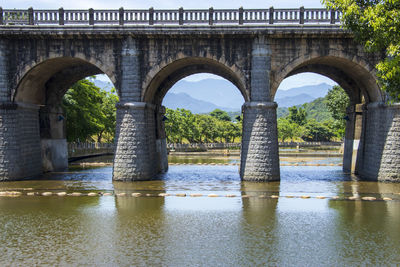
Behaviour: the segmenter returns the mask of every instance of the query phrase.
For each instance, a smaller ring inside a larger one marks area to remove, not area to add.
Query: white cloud
[[[184,80],[194,82],[199,81],[205,79],[225,79],[217,75],[205,73],[200,73],[198,74],[191,75],[183,79]]]

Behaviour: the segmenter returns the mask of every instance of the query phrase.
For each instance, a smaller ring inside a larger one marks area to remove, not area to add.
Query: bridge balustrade
[[[50,25],[54,24],[63,25],[93,25],[97,24],[106,25],[122,25],[126,24],[137,25],[166,25],[170,24],[179,25],[192,25],[237,24],[241,25],[262,24],[331,24],[340,23],[341,12],[339,11],[316,8],[306,9],[302,7],[298,9],[275,9],[272,7],[268,9],[245,9],[241,8],[237,9],[191,9],[185,10],[181,8],[177,10],[155,10],[151,8],[147,10],[125,10],[121,8],[118,10],[65,10],[61,8],[58,10],[34,10],[30,7],[28,10],[14,9],[4,9],[0,8],[0,25]]]

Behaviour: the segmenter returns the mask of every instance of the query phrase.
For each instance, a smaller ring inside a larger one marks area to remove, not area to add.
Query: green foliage
[[[66,122],[67,138],[68,142],[89,142],[93,141],[102,142],[105,138],[107,142],[113,141],[115,132],[115,124],[116,110],[115,105],[118,101],[118,97],[116,94],[115,89],[110,92],[108,92],[97,87],[90,81],[85,79],[77,82],[67,91],[63,98],[63,105],[66,115]]]
[[[241,114],[241,111],[236,111],[234,112],[230,111],[232,112],[228,112],[226,113],[230,116],[230,120],[233,121],[237,121],[237,117],[239,116],[240,118]]]
[[[309,119],[305,125],[304,133],[302,137],[304,141],[330,141],[334,136],[334,134],[326,123],[320,123],[313,119],[310,120]]]
[[[328,93],[325,98],[325,102],[328,109],[331,113],[331,116],[336,120],[343,120],[346,115],[346,108],[350,105],[350,101],[348,96],[344,89],[339,86],[335,86],[330,90],[329,89]]]
[[[278,107],[277,110],[277,118],[286,117],[289,113],[288,108],[284,107]]]
[[[334,120],[331,124],[336,135],[341,138],[344,137],[346,124],[346,119],[345,121],[346,113],[346,109],[350,104],[350,100],[347,94],[344,89],[339,86],[334,86],[328,93],[325,98],[325,102],[328,109],[331,115]]]
[[[291,107],[287,109],[288,115],[284,117],[278,118],[278,133],[279,139],[283,142],[288,139],[299,139],[301,138],[305,141],[328,141],[335,137],[340,139],[344,138],[346,122],[344,118],[346,115],[346,109],[349,104],[349,99],[345,91],[340,86],[334,86],[325,97],[316,99],[312,102],[304,104],[302,107]]]
[[[332,119],[331,113],[328,110],[326,104],[326,97],[320,97],[322,98],[318,98],[313,101],[309,103],[305,103],[303,106],[306,111],[307,115],[307,120],[312,119],[314,119],[319,122],[327,121]]]
[[[351,30],[354,34],[357,40],[363,44],[368,51],[377,52],[384,51],[385,57],[376,67],[378,71],[378,76],[382,89],[386,91],[392,99],[392,101],[400,101],[400,0],[322,0],[327,7],[343,11],[343,16],[342,21],[345,28]]]
[[[214,111],[210,112],[210,114],[211,116],[216,118],[216,119],[224,121],[231,121],[231,118],[227,112],[219,109],[215,109]]]
[[[282,142],[286,142],[284,141],[290,138],[292,142],[296,137],[301,137],[304,129],[296,123],[292,122],[290,119],[286,118],[280,118],[277,120],[278,128],[278,139],[282,140],[280,141]]]
[[[172,110],[167,108],[166,113],[167,120],[165,122],[165,128],[167,136],[167,141],[173,143],[181,143],[185,142],[194,143],[221,142],[234,142],[236,138],[241,137],[241,122],[232,122],[226,118],[227,113],[220,110],[215,110],[214,115],[198,114],[192,114],[189,110],[181,109]]]
[[[307,115],[305,109],[301,107],[292,106],[294,107],[289,107],[289,115],[287,116],[288,120],[299,125],[303,125],[306,123],[306,119]]]

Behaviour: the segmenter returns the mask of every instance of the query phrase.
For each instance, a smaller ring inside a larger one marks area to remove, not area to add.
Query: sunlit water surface
[[[241,182],[238,173],[238,166],[223,166],[186,165],[171,167],[158,181],[123,183],[112,182],[112,167],[85,169],[73,169],[65,173],[54,173],[38,180],[0,183],[0,190],[26,189],[36,192],[48,191],[89,192],[139,192],[153,195],[164,192],[172,194],[187,193],[187,197],[134,197],[126,196],[76,197],[40,196],[0,197],[0,266],[46,265],[147,266],[151,265],[180,266],[214,265],[219,266],[293,266],[396,265],[400,263],[400,194],[400,184],[354,181],[350,176],[343,174],[340,167],[312,167],[298,166],[281,168],[281,182],[259,183]],[[342,198],[353,196],[391,197],[394,201],[349,201]],[[312,198],[316,196],[340,196],[340,200]],[[258,195],[279,195],[279,199],[259,198]],[[192,193],[202,193],[204,197],[188,197]],[[310,195],[308,199],[284,197]],[[214,198],[206,197],[211,193],[221,195]],[[226,198],[225,194],[234,194],[238,197]],[[251,195],[242,199],[241,195]]]

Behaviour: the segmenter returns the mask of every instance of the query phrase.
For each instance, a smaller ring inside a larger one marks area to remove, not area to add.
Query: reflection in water
[[[42,180],[4,183],[0,184],[0,190],[31,188],[35,191],[56,190],[88,192],[93,191],[114,191],[114,196],[91,197],[23,196],[14,198],[0,197],[0,266],[17,265],[84,265],[129,266],[163,265],[170,266],[195,265],[259,265],[299,266],[318,265],[394,265],[400,263],[400,194],[400,184],[357,181],[342,173],[340,167],[282,167],[282,182],[261,183],[241,182],[238,175],[237,166],[174,166],[157,181],[124,183],[111,181],[111,167],[84,169],[78,172],[54,174]],[[393,198],[393,201],[351,201],[342,199],[355,195]],[[301,195],[341,196],[341,200],[286,198]],[[203,197],[155,197],[164,192],[174,195],[178,193],[202,193]],[[280,195],[279,199],[259,198],[260,195]],[[129,196],[133,192],[141,192],[143,197]],[[222,197],[228,193],[237,195],[232,198]],[[215,198],[207,197],[211,192],[220,196]],[[117,196],[124,192],[127,196]]]

